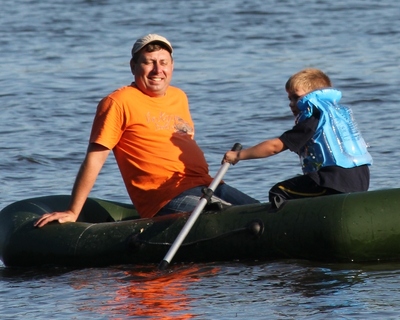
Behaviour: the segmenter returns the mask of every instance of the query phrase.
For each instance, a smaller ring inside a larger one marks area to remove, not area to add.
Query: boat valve
[[[259,237],[263,234],[264,230],[264,224],[261,220],[257,219],[252,221],[247,225],[247,230],[254,236],[258,238]]]

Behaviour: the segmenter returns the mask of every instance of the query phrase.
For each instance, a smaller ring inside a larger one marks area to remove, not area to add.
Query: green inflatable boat
[[[281,258],[291,258],[337,262],[354,262],[400,260],[400,189],[389,189],[288,201],[278,209],[272,209],[269,203],[217,208],[206,207],[196,221],[174,257],[173,262],[199,262],[245,260],[267,260]],[[188,219],[190,213],[175,214],[148,219],[141,219],[132,205],[92,198],[88,199],[77,222],[60,224],[56,222],[41,228],[34,228],[34,223],[43,213],[67,209],[69,196],[60,195],[35,198],[19,201],[9,205],[0,212],[0,258],[6,266],[61,266],[84,267],[124,264],[143,264],[160,262],[171,246]]]

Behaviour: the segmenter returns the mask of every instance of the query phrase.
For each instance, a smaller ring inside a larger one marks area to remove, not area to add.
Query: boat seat
[[[131,220],[140,218],[139,214],[135,208],[132,204],[128,204],[117,202],[104,200],[93,198],[88,198],[84,206],[78,219],[78,221],[94,223],[110,222]]]

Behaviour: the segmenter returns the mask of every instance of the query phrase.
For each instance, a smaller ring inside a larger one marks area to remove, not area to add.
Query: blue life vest
[[[372,158],[367,150],[367,146],[358,129],[353,117],[351,109],[338,103],[342,96],[341,92],[337,90],[329,88],[314,91],[306,95],[297,102],[300,112],[296,119],[296,123],[303,121],[312,115],[315,107],[320,111],[320,119],[315,133],[312,139],[301,149],[299,154],[304,174],[316,171],[322,167],[335,165],[346,168],[350,168],[366,164],[371,166],[372,162]]]

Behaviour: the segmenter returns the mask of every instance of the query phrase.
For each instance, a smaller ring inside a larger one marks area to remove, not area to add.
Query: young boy
[[[228,151],[224,156],[223,162],[235,164],[241,160],[264,158],[277,154],[288,149],[299,155],[304,174],[276,184],[269,192],[269,199],[272,204],[278,207],[285,200],[368,190],[370,177],[369,167],[372,163],[372,159],[353,119],[352,112],[348,107],[338,104],[341,97],[341,92],[332,88],[331,82],[328,76],[318,69],[304,69],[290,77],[286,84],[286,90],[290,101],[289,105],[293,114],[296,118],[294,128],[283,133],[280,137],[264,141],[250,148],[239,151]]]

